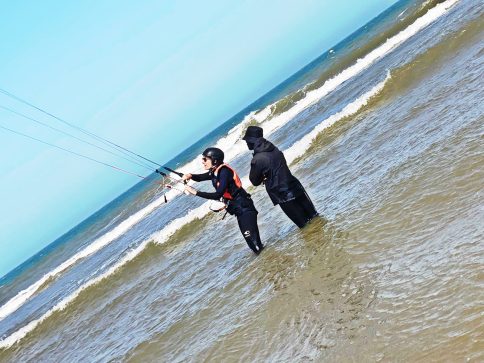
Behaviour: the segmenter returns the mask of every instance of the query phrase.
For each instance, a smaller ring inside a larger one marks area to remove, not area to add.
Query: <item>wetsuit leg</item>
[[[305,215],[307,219],[307,221],[309,221],[313,218],[318,215],[318,213],[315,208],[309,196],[305,191],[303,195],[296,199],[303,208],[305,212]]]
[[[299,228],[303,228],[311,219],[318,215],[312,202],[306,192],[304,194],[290,201],[284,203],[280,203],[280,207],[284,212]]]
[[[259,231],[257,223],[257,211],[245,211],[236,217],[239,225],[240,230],[249,247],[254,253],[259,254],[264,247],[260,239]]]

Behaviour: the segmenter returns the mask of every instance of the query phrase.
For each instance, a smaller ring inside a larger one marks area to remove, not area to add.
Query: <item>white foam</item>
[[[353,65],[347,68],[337,75],[325,82],[320,88],[310,91],[290,109],[272,118],[269,119],[272,105],[267,106],[263,111],[257,114],[253,112],[246,116],[242,122],[229,131],[227,136],[219,140],[215,146],[224,150],[226,155],[225,161],[229,162],[242,153],[246,151],[246,145],[240,141],[240,136],[242,131],[246,125],[252,119],[256,119],[264,127],[264,135],[267,136],[286,124],[308,107],[316,103],[343,83],[359,74],[377,61],[390,53],[404,42],[432,23],[446,13],[453,6],[460,0],[448,0],[437,5],[405,29],[389,39],[383,44],[360,59]],[[199,162],[196,158],[179,169],[183,172],[186,173],[199,169]]]
[[[264,123],[270,117],[272,104],[267,106],[262,111],[254,111],[245,116],[243,120],[229,131],[226,136],[219,139],[214,146],[223,150],[225,155],[225,161],[229,162],[239,155],[243,152],[247,151],[245,142],[241,142],[242,133],[246,126],[253,120],[260,124]],[[198,157],[179,168],[179,171],[183,173],[189,173],[200,169],[201,163]],[[269,130],[267,134],[271,133]]]
[[[97,239],[87,247],[74,255],[54,269],[46,274],[39,280],[24,290],[20,292],[6,303],[0,309],[0,321],[15,311],[27,301],[43,285],[48,282],[49,279],[53,278],[73,265],[80,260],[100,250],[125,233],[136,224],[142,220],[154,210],[164,203],[164,198],[162,196],[141,210],[132,215],[108,232]],[[168,197],[176,195],[176,191],[170,191],[167,195]]]
[[[292,145],[291,147],[284,151],[284,154],[288,163],[292,163],[296,158],[301,156],[308,150],[312,143],[321,132],[327,128],[330,127],[340,120],[356,113],[369,102],[369,100],[380,92],[391,77],[390,72],[388,72],[386,78],[380,83],[354,101],[348,104],[344,109],[337,113],[332,115],[317,125],[314,129]]]
[[[375,62],[392,51],[399,45],[436,20],[448,11],[455,4],[460,0],[448,0],[437,5],[404,30],[388,40],[382,45],[368,54],[357,62],[334,77],[328,80],[318,89],[308,92],[304,98],[300,100],[289,110],[271,119],[267,120],[270,114],[271,105],[258,113],[253,112],[246,116],[242,122],[230,130],[226,136],[218,141],[216,146],[226,150],[226,160],[230,161],[239,154],[246,151],[245,143],[239,142],[242,131],[246,125],[253,118],[259,122],[263,123],[265,135],[269,135],[276,130],[291,120],[302,111],[322,98],[341,84],[358,74]],[[123,234],[164,203],[165,198],[161,197],[125,220],[112,230],[99,238],[85,249],[76,254],[52,271],[43,276],[40,280],[19,293],[0,308],[0,321],[15,311],[27,301],[48,279],[57,275],[73,265],[80,260],[98,251]],[[196,218],[200,218],[209,213],[209,203],[205,203],[185,216],[172,221],[162,230],[153,237],[158,243],[162,243],[180,227]],[[294,160],[305,146],[309,147],[313,131],[291,147],[287,152],[288,160]],[[199,162],[196,158],[179,169],[185,173],[199,169]],[[175,189],[167,193],[167,197],[172,198],[179,194]],[[344,108],[339,114],[350,112],[350,105],[355,104],[358,100]],[[244,185],[248,183],[247,178],[243,178]],[[333,122],[328,119],[326,123]],[[334,115],[334,120],[339,119]],[[0,341],[0,346],[4,341]],[[30,322],[27,326],[31,326]]]
[[[182,217],[173,220],[166,226],[160,231],[153,234],[148,240],[152,240],[159,244],[165,243],[174,233],[187,224],[197,219],[201,219],[211,212],[209,208],[210,201],[208,201],[196,208],[187,212],[187,214]]]
[[[116,272],[117,270],[128,262],[132,260],[137,256],[145,249],[149,242],[150,241],[145,241],[127,254],[118,262],[109,269],[103,274],[91,280],[79,288],[73,293],[60,302],[38,319],[32,321],[6,338],[0,341],[0,348],[8,348],[23,338],[40,324],[56,312],[61,311],[65,308],[80,295],[80,293],[91,286],[96,284],[102,280]]]

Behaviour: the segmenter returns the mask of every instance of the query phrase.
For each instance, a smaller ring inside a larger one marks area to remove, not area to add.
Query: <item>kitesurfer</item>
[[[262,251],[264,247],[260,239],[259,231],[257,223],[257,211],[249,194],[243,188],[239,176],[229,165],[224,163],[224,155],[223,151],[217,148],[211,147],[205,150],[202,155],[202,161],[204,168],[208,172],[201,174],[184,174],[182,178],[184,181],[191,180],[198,182],[211,180],[216,192],[207,192],[197,191],[193,188],[189,186],[185,186],[185,193],[192,194],[207,199],[224,201],[226,212],[237,217],[239,227],[250,249],[257,255]]]
[[[246,142],[249,150],[253,150],[253,157],[251,161],[251,166],[249,178],[252,184],[257,186],[263,183],[270,198],[274,205],[279,204],[284,213],[301,229],[312,219],[318,214],[312,202],[304,188],[297,178],[293,176],[288,167],[283,153],[275,146],[263,137],[263,128],[256,126],[249,126],[243,138]]]

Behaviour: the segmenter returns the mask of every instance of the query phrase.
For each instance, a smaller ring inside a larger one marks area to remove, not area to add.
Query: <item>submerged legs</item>
[[[264,247],[260,239],[259,231],[257,223],[257,211],[247,211],[237,217],[237,219],[241,233],[242,233],[249,247],[255,254],[259,254],[263,249]]]

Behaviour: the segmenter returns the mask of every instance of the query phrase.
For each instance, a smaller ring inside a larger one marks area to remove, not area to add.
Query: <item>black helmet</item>
[[[201,154],[204,156],[211,159],[213,164],[216,165],[222,164],[224,159],[224,152],[220,149],[212,147],[205,149],[205,151]]]

